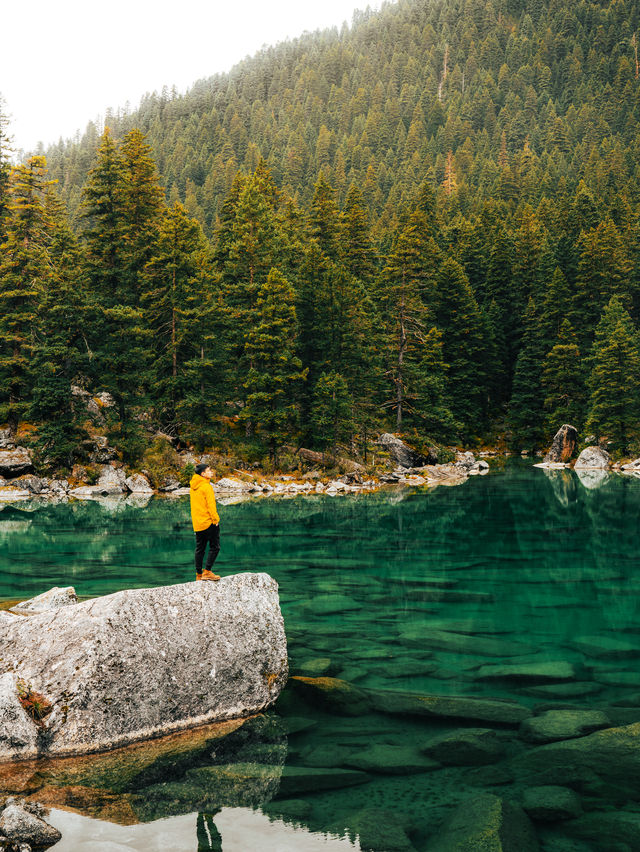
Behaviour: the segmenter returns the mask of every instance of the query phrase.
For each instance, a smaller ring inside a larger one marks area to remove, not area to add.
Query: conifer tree
[[[125,209],[125,166],[121,152],[107,127],[101,137],[95,164],[89,174],[84,190],[84,201],[83,216],[86,226],[83,234],[89,282],[99,304],[105,307],[112,307],[118,304],[131,304],[131,294],[126,291],[126,252],[125,235],[128,231]]]
[[[639,437],[640,403],[640,348],[638,331],[618,296],[612,296],[602,315],[597,327],[590,362],[591,367],[587,385],[589,394],[586,430],[594,432],[601,440],[607,437],[615,450],[626,454],[631,443]]]
[[[484,426],[487,413],[486,388],[488,368],[487,360],[488,352],[483,319],[468,281],[460,265],[454,260],[447,257],[440,264],[436,278],[436,290],[433,302],[435,321],[443,336],[443,357],[449,368],[449,404],[454,417],[463,424],[467,435],[478,435]]]
[[[149,376],[149,389],[165,429],[172,431],[182,428],[190,419],[189,405],[184,404],[193,387],[199,387],[205,379],[207,388],[211,392],[210,371],[202,363],[203,330],[214,326],[214,306],[209,272],[208,246],[199,223],[189,217],[184,207],[177,202],[172,209],[166,212],[153,248],[153,255],[146,264],[144,274],[145,291],[142,296],[145,324],[153,334],[155,354]],[[209,409],[215,400],[209,399]],[[200,431],[205,424],[199,423]],[[196,405],[193,415],[199,410]]]
[[[7,214],[8,196],[8,185],[10,170],[11,139],[8,133],[8,126],[9,122],[5,112],[5,106],[3,98],[0,93],[0,244],[4,241],[4,235],[5,219]]]
[[[340,373],[333,371],[328,373],[322,373],[315,385],[313,397],[313,405],[311,416],[314,444],[330,454],[335,456],[337,445],[342,442],[349,442],[355,429],[355,424],[352,417],[352,400],[346,380]]]
[[[541,383],[540,366],[545,353],[545,342],[541,335],[540,322],[534,301],[530,297],[524,316],[524,331],[521,349],[517,359],[511,397],[508,409],[508,424],[511,431],[511,443],[517,449],[531,449],[538,446],[543,436],[543,412],[544,396]]]
[[[163,209],[164,192],[160,185],[150,146],[145,140],[144,134],[138,129],[132,129],[124,138],[120,148],[123,169],[122,212],[124,223],[123,241],[124,245],[124,270],[125,280],[123,284],[129,304],[138,305],[141,281],[145,266],[151,256]]]
[[[51,265],[47,250],[49,238],[49,222],[45,207],[45,196],[50,183],[47,178],[46,159],[36,155],[10,171],[8,186],[8,213],[4,241],[0,246],[0,377],[0,419],[15,427],[22,416],[29,410],[30,398],[33,340],[36,322],[44,290],[51,275]]]
[[[363,205],[362,196],[356,185],[352,184],[349,189],[340,218],[341,222],[340,247],[341,260],[347,271],[365,283],[370,284],[374,276],[376,265],[376,257],[370,234],[368,215]]]
[[[547,432],[551,437],[563,423],[571,424],[580,429],[584,415],[585,394],[584,385],[585,379],[583,366],[576,336],[569,321],[565,319],[562,324],[555,344],[547,354],[542,365],[542,387],[545,395],[544,404],[546,415]]]
[[[46,277],[34,330],[32,351],[33,381],[32,399],[29,414],[37,426],[36,448],[41,460],[51,469],[69,469],[73,466],[74,454],[84,433],[81,425],[82,417],[74,406],[71,386],[80,376],[87,375],[89,362],[92,356],[86,336],[87,311],[86,284],[83,276],[81,251],[78,242],[69,225],[64,207],[54,190],[48,190],[45,200],[45,210],[48,222],[48,254],[52,273]]]
[[[269,273],[258,293],[255,324],[247,330],[245,348],[246,360],[250,365],[244,385],[247,393],[245,405],[241,413],[242,419],[252,422],[267,445],[271,462],[277,466],[278,448],[296,426],[298,413],[297,399],[299,386],[306,379],[306,373],[299,358],[295,355],[295,343],[297,328],[294,291],[289,283],[275,267]]]
[[[321,251],[331,260],[335,262],[338,258],[339,240],[339,220],[338,211],[335,201],[335,191],[321,173],[314,187],[314,194],[311,204],[309,220],[310,228],[310,235],[317,241]]]

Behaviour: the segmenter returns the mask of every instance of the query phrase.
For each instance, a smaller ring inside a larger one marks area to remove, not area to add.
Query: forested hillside
[[[2,155],[0,293],[0,421],[33,420],[34,440],[48,458],[68,464],[84,427],[68,393],[71,383],[111,392],[118,405],[111,435],[129,462],[139,454],[145,425],[166,430],[205,447],[238,440],[276,457],[282,444],[303,442],[324,450],[341,445],[362,453],[368,436],[379,428],[410,430],[423,442],[471,441],[504,433],[514,448],[539,447],[564,420],[609,441],[618,452],[640,451],[640,155],[639,3],[628,0],[571,3],[567,0],[404,0],[355,17],[351,27],[314,34],[265,50],[225,74],[197,83],[187,95],[148,95],[135,113],[109,116],[105,133],[91,125],[82,140],[53,147],[43,155],[9,173]]]

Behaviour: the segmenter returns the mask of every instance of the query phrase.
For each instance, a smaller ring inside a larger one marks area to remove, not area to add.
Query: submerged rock
[[[611,636],[578,636],[573,639],[571,643],[573,647],[590,657],[601,659],[630,659],[640,657],[640,646]]]
[[[359,750],[344,761],[346,765],[368,772],[389,775],[404,775],[430,771],[440,768],[440,763],[422,755],[414,748],[410,746],[378,743],[364,750]]]
[[[582,813],[581,800],[577,793],[569,788],[551,785],[538,787],[528,788],[524,791],[522,806],[524,810],[533,820],[548,822],[562,821],[575,818]]]
[[[518,656],[526,654],[534,649],[530,646],[510,640],[504,639],[466,635],[443,630],[431,629],[427,625],[423,627],[410,627],[400,632],[399,641],[405,645],[431,648],[454,653],[482,656],[501,657]],[[453,594],[451,590],[437,590],[433,593],[439,595]]]
[[[462,729],[434,738],[422,749],[424,753],[446,766],[467,766],[491,764],[501,759],[505,749],[503,741],[495,731],[490,729],[477,729]]]
[[[350,834],[357,835],[359,842],[359,848],[368,852],[415,852],[415,848],[407,835],[405,827],[398,814],[393,811],[370,807],[349,815],[343,823],[337,823],[330,828],[331,832],[337,835],[343,835],[346,829]]]
[[[575,738],[589,734],[599,729],[609,727],[611,723],[605,713],[595,710],[551,709],[538,716],[532,717],[523,722],[520,731],[520,735],[524,740],[534,743],[545,743]]]
[[[438,718],[451,718],[507,725],[518,725],[532,713],[529,709],[513,701],[488,698],[476,698],[460,696],[449,696],[381,690],[368,690],[364,692],[370,696],[374,709],[384,713],[404,715],[411,715]]]
[[[0,759],[99,751],[205,723],[243,717],[273,704],[286,681],[288,672],[286,641],[275,581],[264,574],[244,574],[224,578],[215,584],[199,582],[149,589],[128,590],[4,624],[0,642],[0,668],[22,679],[55,706],[35,747],[32,739],[20,747],[10,743],[13,729],[4,729],[6,745],[0,749]]]
[[[560,661],[543,663],[531,663],[508,665],[485,665],[480,667],[476,675],[477,680],[511,680],[533,682],[558,681],[575,679],[575,671],[571,663]]]
[[[429,846],[429,852],[537,852],[539,848],[538,840],[530,820],[520,807],[491,794],[483,793],[463,802],[447,821],[439,834]]]
[[[287,765],[282,768],[279,790],[277,794],[277,798],[289,798],[294,795],[324,791],[359,785],[369,782],[371,777],[363,772],[349,769],[291,766]]]
[[[563,824],[563,830],[572,836],[596,843],[594,848],[598,850],[610,850],[610,852],[640,852],[640,812],[616,809],[616,811],[594,812]]]
[[[625,726],[601,730],[589,735],[541,746],[531,750],[514,759],[513,765],[516,770],[523,770],[529,778],[544,778],[544,784],[568,784],[577,788],[583,787],[607,795],[637,795],[640,790],[640,722]]]

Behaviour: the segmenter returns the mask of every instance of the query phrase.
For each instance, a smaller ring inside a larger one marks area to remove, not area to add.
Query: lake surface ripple
[[[579,479],[573,471],[543,471],[517,460],[457,487],[382,491],[372,495],[256,500],[222,507],[222,549],[216,568],[220,574],[263,570],[278,580],[288,639],[292,679],[273,710],[231,733],[200,731],[167,744],[88,759],[2,768],[0,788],[78,812],[52,811],[64,834],[60,851],[98,836],[125,849],[266,850],[364,849],[382,852],[441,849],[439,835],[459,804],[488,793],[527,809],[543,851],[640,849],[640,561],[637,547],[640,512],[640,480],[617,476]],[[74,585],[79,596],[103,595],[124,588],[161,585],[192,580],[192,538],[187,500],[153,499],[144,509],[126,502],[10,505],[0,511],[0,590],[3,599],[25,599],[56,585]],[[622,734],[597,731],[634,725]]]

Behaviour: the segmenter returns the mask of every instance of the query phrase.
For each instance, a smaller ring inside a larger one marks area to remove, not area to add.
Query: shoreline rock
[[[276,582],[266,574],[238,574],[213,583],[195,582],[160,588],[128,590],[24,617],[14,616],[4,619],[0,647],[0,761],[98,752],[212,722],[242,718],[265,709],[276,700],[288,677],[287,647]],[[52,704],[53,711],[37,725],[19,701],[18,680]]]

